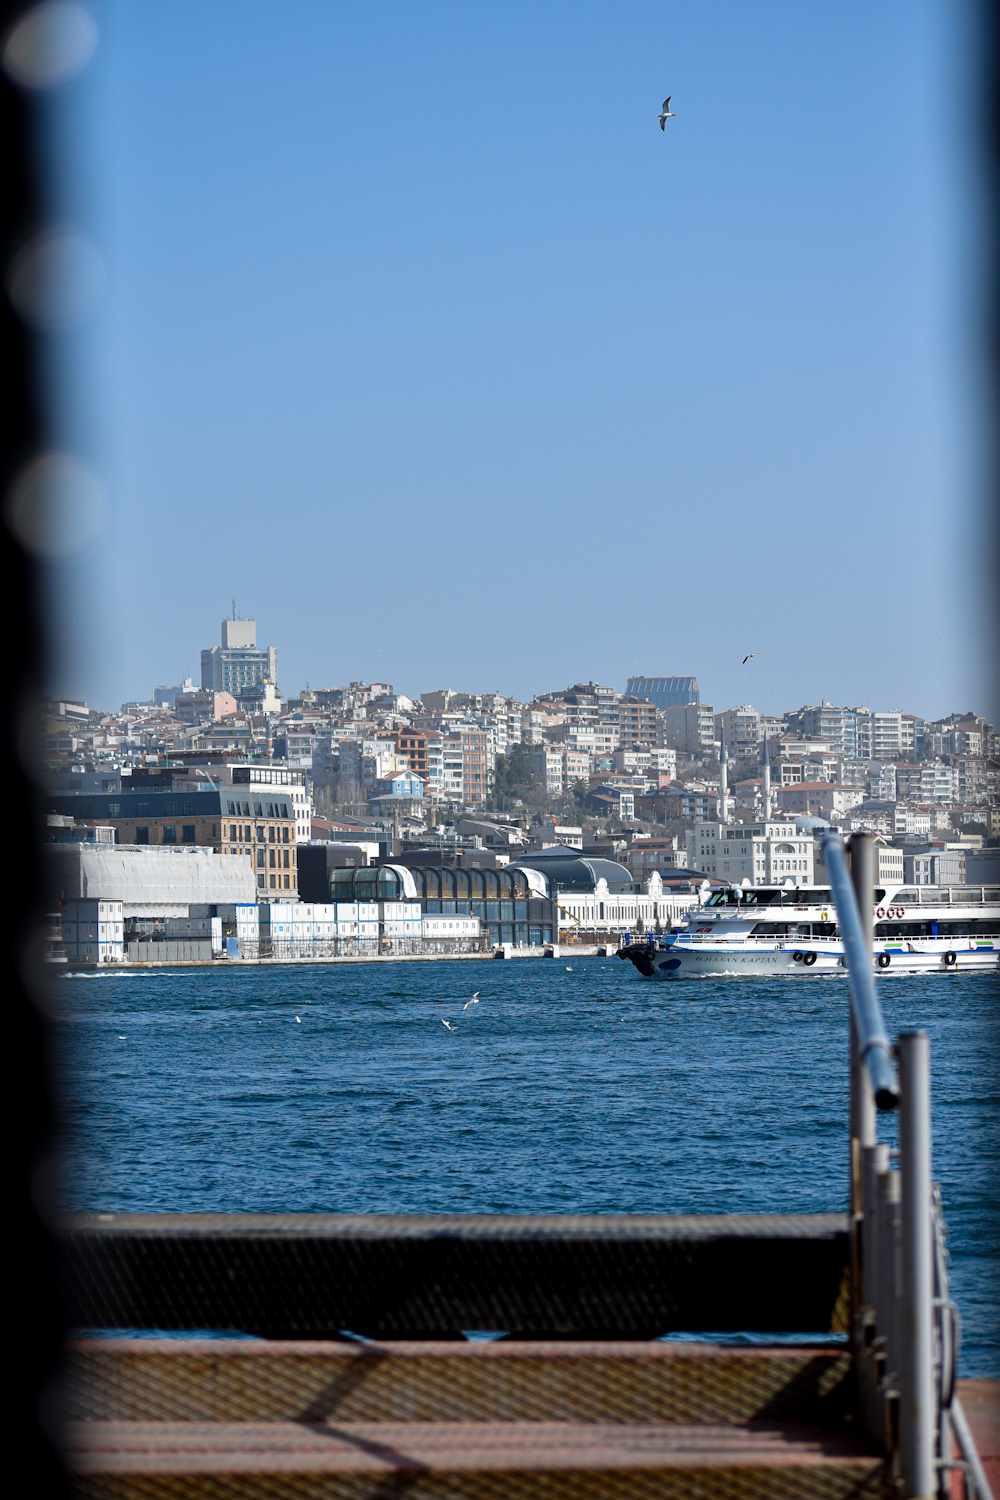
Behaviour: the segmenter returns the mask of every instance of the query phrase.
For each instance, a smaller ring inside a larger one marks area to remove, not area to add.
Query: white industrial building
[[[246,858],[236,855],[220,855],[205,847],[135,846],[79,843],[46,845],[50,886],[55,900],[70,901],[87,900],[121,902],[123,918],[150,916],[163,917],[188,917],[191,906],[227,905],[257,903],[258,895],[253,868]]]

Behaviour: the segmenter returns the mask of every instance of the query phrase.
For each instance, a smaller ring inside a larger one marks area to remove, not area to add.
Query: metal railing
[[[850,991],[850,1127],[851,1330],[864,1423],[890,1454],[901,1494],[911,1500],[947,1499],[952,1470],[963,1472],[967,1495],[994,1500],[955,1388],[959,1325],[957,1309],[948,1294],[946,1236],[939,1191],[931,1179],[929,1038],[923,1031],[903,1031],[894,1050],[887,1034],[876,989],[873,948],[874,845],[870,835],[853,835],[849,852],[840,835],[830,833],[822,842],[844,948]],[[889,1146],[877,1141],[877,1111],[899,1111],[898,1170],[891,1170]],[[962,1458],[952,1457],[955,1442]]]

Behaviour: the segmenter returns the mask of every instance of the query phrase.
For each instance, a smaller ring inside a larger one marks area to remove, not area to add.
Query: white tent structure
[[[205,848],[169,848],[132,845],[117,846],[81,843],[49,845],[51,887],[55,900],[94,899],[122,901],[124,918],[139,916],[187,916],[191,905],[255,903],[258,898],[254,872],[246,856],[222,855]]]

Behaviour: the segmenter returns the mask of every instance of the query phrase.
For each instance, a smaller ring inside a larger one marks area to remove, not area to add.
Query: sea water
[[[139,971],[64,977],[52,982],[65,1128],[63,1199],[68,1208],[124,1212],[817,1213],[846,1208],[847,998],[843,979],[646,981],[615,957],[555,959]],[[996,1300],[999,1269],[997,989],[992,978],[944,976],[882,980],[881,995],[890,1034],[917,1026],[932,1037],[934,1176],[941,1184],[950,1237],[952,1287],[964,1319],[962,1374],[1000,1376]],[[894,1116],[880,1120],[880,1137],[895,1144]]]

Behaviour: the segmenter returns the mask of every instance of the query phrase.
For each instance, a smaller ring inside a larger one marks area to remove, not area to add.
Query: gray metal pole
[[[951,1414],[956,1439],[963,1458],[969,1466],[969,1470],[977,1500],[993,1500],[993,1492],[981,1459],[979,1455],[960,1400],[956,1395],[952,1403]]]
[[[878,1262],[876,1276],[878,1285],[877,1334],[885,1339],[884,1352],[887,1375],[898,1375],[899,1363],[898,1318],[900,1283],[899,1247],[900,1191],[900,1172],[888,1171],[878,1177],[876,1185],[876,1227],[874,1248]]]
[[[885,1143],[862,1148],[862,1182],[863,1216],[861,1272],[861,1302],[878,1309],[881,1297],[878,1276],[877,1213],[877,1188],[878,1178],[889,1171],[889,1148]]]
[[[870,909],[862,920],[847,868],[844,844],[839,834],[827,834],[823,841],[823,850],[837,911],[837,918],[847,964],[852,1013],[857,1027],[860,1058],[866,1067],[879,1109],[894,1109],[898,1102],[898,1092],[892,1060],[892,1051],[876,993],[872,960]],[[860,1117],[857,1123],[864,1131],[864,1121]]]
[[[852,1008],[851,1024],[850,1111],[850,1132],[852,1140],[857,1140],[861,1149],[873,1145],[876,1139],[875,1104],[871,1081],[861,1055],[858,1035]],[[857,904],[869,969],[873,962],[871,928],[874,882],[874,840],[870,835],[856,834],[851,837],[848,848],[850,877]],[[856,1193],[859,1184],[857,1164],[852,1161],[852,1185]],[[854,1212],[863,1212],[868,1203],[856,1205]]]
[[[904,1493],[908,1500],[924,1500],[936,1492],[934,1453],[937,1418],[933,1374],[933,1257],[931,1211],[931,1176],[929,1040],[925,1032],[907,1032],[900,1035],[900,1166],[902,1198],[902,1296],[899,1306],[900,1437]]]

